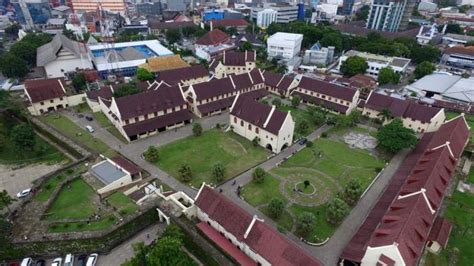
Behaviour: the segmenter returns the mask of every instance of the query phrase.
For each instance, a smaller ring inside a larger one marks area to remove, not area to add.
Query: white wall
[[[47,76],[47,78],[57,78],[64,77],[64,73],[72,71],[76,71],[78,69],[93,69],[92,63],[86,58],[82,59],[78,58],[72,58],[70,59],[63,60],[59,59],[55,60],[45,65],[45,69]]]
[[[379,258],[382,254],[386,256],[395,261],[395,266],[402,266],[406,265],[397,247],[397,243],[394,243],[394,244],[386,246],[376,247],[367,247],[367,249],[363,258],[362,257],[361,266],[370,266],[377,265]]]

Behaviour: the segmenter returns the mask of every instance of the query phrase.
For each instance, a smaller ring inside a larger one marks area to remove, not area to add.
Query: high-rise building
[[[265,9],[263,10],[258,12],[257,15],[257,26],[264,28],[268,27],[270,24],[277,21],[277,11],[272,9]]]
[[[407,30],[409,22],[414,10],[419,2],[418,0],[406,0],[406,5],[403,13],[401,22],[400,23],[399,30]]]
[[[287,3],[264,3],[263,8],[261,7],[256,7],[252,8],[251,13],[251,17],[253,20],[257,20],[258,13],[263,10],[267,9],[271,9],[276,11],[277,13],[277,18],[276,22],[279,23],[289,23],[297,20],[298,16],[298,6],[294,5],[291,5]]]
[[[14,6],[18,22],[23,25],[27,25],[29,28],[34,26],[29,24],[45,24],[51,16],[51,12],[49,2],[48,0],[13,0],[11,2]]]
[[[353,8],[355,0],[344,0],[343,2],[342,11],[342,15],[351,15],[352,13]]]
[[[394,32],[398,31],[404,12],[407,0],[372,0],[367,20],[366,27],[369,29],[385,31]]]
[[[96,0],[69,0],[68,3],[74,12],[79,12],[77,13],[86,12],[96,12],[98,8],[98,1]],[[107,11],[125,13],[126,9],[126,5],[124,0],[100,0],[100,3],[103,10]]]

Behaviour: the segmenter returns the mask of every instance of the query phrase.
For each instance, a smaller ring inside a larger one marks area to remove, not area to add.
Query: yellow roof
[[[151,72],[156,72],[186,67],[190,66],[184,61],[183,61],[179,55],[172,55],[174,56],[170,56],[156,57],[148,58],[146,63],[139,65],[140,68],[142,68],[146,69]]]

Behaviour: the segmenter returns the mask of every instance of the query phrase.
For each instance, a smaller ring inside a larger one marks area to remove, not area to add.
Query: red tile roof
[[[111,99],[113,95],[113,93],[109,85],[106,85],[97,90],[93,90],[89,91],[86,92],[86,96],[91,100],[96,101],[98,101],[99,96],[100,97],[104,99]]]
[[[439,216],[438,216],[435,221],[429,235],[428,239],[429,241],[438,242],[441,247],[445,248],[448,242],[450,233],[452,229],[452,224],[447,220]]]
[[[392,178],[391,182],[382,196],[371,211],[362,225],[346,247],[341,256],[342,259],[360,263],[368,246],[373,247],[387,246],[395,244],[406,265],[416,265],[427,240],[443,198],[450,179],[453,175],[460,155],[469,138],[469,129],[463,117],[458,117],[443,124],[437,132],[425,134],[415,149],[405,160]]]
[[[357,90],[355,89],[342,86],[324,81],[310,78],[306,77],[302,77],[298,86],[298,87],[318,93],[352,102],[352,101],[356,94]]]
[[[230,38],[230,36],[222,31],[218,29],[214,29],[214,30],[208,32],[196,41],[195,44],[200,45],[214,45],[214,46],[227,42]]]
[[[140,168],[125,158],[119,155],[112,158],[110,159],[113,161],[121,167],[132,175],[137,174],[140,172]]]
[[[246,20],[242,19],[222,19],[220,20],[212,20],[208,23],[212,23],[213,27],[233,27],[244,26],[248,25],[248,22]]]
[[[216,58],[211,62],[210,66],[216,67],[219,62],[222,62],[223,65],[228,66],[245,66],[247,61],[248,62],[255,62],[256,60],[256,52],[254,51],[244,51],[246,52],[233,51],[225,52],[224,50],[224,53]]]
[[[175,85],[183,81],[204,77],[208,77],[209,73],[206,68],[201,65],[197,65],[188,67],[169,70],[157,72],[157,81],[163,81],[170,85]]]
[[[181,89],[177,86],[167,87],[169,86],[162,86],[158,89],[143,92],[114,99],[120,114],[121,119],[124,120],[164,110],[166,109],[184,105],[186,103],[181,92]]]
[[[43,101],[57,98],[67,96],[62,86],[66,86],[63,78],[57,79],[56,77],[51,79],[44,79],[26,80],[24,84],[26,93],[28,94],[30,98],[32,103],[35,103]]]
[[[284,122],[286,118],[289,114],[276,109],[276,108],[272,111],[274,107],[264,104],[260,103],[251,97],[247,97],[244,93],[244,95],[238,95],[237,99],[234,102],[234,104],[230,114],[239,118],[251,124],[267,131],[277,136],[282,127]],[[265,126],[265,124],[268,119],[268,122]]]
[[[379,112],[385,109],[390,111],[393,117],[411,118],[414,120],[420,121],[423,123],[429,123],[433,117],[443,110],[439,109],[441,108],[427,106],[413,101],[400,99],[377,93],[371,92],[365,104],[365,107]]]
[[[323,265],[318,261],[309,255],[295,244],[281,235],[269,226],[258,220],[254,224],[246,238],[244,236],[247,229],[252,221],[252,216],[244,210],[221,194],[205,185],[200,192],[195,204],[199,209],[207,214],[209,218],[221,225],[228,232],[235,236],[237,240],[246,244],[255,252],[273,265],[286,266],[292,265],[302,266]]]

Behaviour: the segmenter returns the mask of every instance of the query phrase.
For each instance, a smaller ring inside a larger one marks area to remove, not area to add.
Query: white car
[[[74,264],[74,256],[71,254],[67,254],[64,261],[64,266],[73,266]]]
[[[28,257],[29,258],[24,258],[21,263],[21,266],[32,266],[33,262],[33,260],[32,259]]]
[[[85,127],[88,132],[90,133],[94,133],[94,130],[92,126],[88,125],[85,126]]]
[[[20,199],[25,197],[29,195],[31,192],[31,188],[27,188],[29,189],[26,189],[17,193],[17,197]]]
[[[55,258],[52,263],[51,266],[62,266],[62,261],[64,260],[60,257],[56,258]]]
[[[86,265],[87,266],[95,266],[97,262],[98,256],[98,254],[96,253],[92,253],[94,254],[90,254],[87,260]]]

